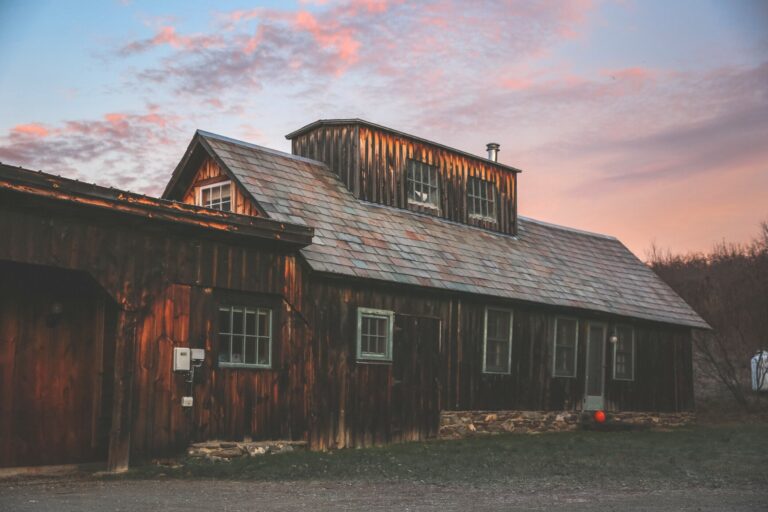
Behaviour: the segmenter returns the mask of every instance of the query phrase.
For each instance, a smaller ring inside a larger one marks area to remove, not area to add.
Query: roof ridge
[[[447,150],[475,160],[482,161],[488,164],[496,166],[515,173],[520,173],[524,171],[514,166],[495,161],[489,160],[482,156],[429,139],[359,118],[332,118],[330,119],[319,119],[308,124],[286,135],[286,139],[292,139],[301,134],[318,126],[341,124],[356,124],[363,125],[388,132],[434,146],[443,148]]]
[[[529,217],[520,215],[519,214],[517,219],[552,228],[584,235],[607,239],[619,241],[617,237],[610,235],[595,232],[552,223]]]
[[[275,156],[286,158],[322,166],[323,167],[327,167],[325,163],[320,161],[285,152],[237,139],[199,129],[197,129],[196,133],[202,136],[237,145],[266,152]]]

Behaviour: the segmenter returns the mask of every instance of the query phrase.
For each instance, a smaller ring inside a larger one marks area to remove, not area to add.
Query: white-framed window
[[[468,183],[467,199],[469,215],[473,217],[481,218],[485,220],[496,221],[496,187],[493,182],[474,177],[470,177]]]
[[[634,381],[635,352],[635,331],[632,326],[624,325],[617,325],[615,332],[617,339],[613,347],[613,380]]]
[[[576,377],[577,371],[578,329],[578,320],[574,318],[564,317],[555,317],[553,361],[553,377]]]
[[[394,311],[365,308],[357,308],[357,360],[362,361],[384,361],[388,362],[392,360],[392,338],[394,327]]]
[[[251,368],[271,368],[272,324],[272,309],[258,307],[254,308],[241,306],[219,306],[218,335],[218,361],[220,367]]]
[[[414,160],[408,160],[408,167],[407,181],[408,193],[408,202],[423,205],[438,209],[439,207],[438,168],[426,163]]]
[[[509,310],[493,308],[485,308],[483,358],[483,373],[504,374],[511,374],[511,364],[513,321],[513,312]]]
[[[232,211],[232,181],[225,181],[199,187],[197,193],[197,205],[208,208],[224,211]]]

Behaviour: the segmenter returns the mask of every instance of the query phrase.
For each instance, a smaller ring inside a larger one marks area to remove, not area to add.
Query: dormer
[[[498,163],[495,157],[498,151],[498,144],[488,144],[489,158],[474,155],[431,141],[359,119],[342,120],[319,120],[287,135],[287,139],[291,140],[293,154],[324,162],[358,199],[410,210],[513,235],[517,233],[517,175],[521,170]]]

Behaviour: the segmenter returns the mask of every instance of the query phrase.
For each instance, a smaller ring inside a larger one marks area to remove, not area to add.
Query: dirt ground
[[[692,488],[648,491],[592,488],[543,490],[529,489],[515,489],[497,484],[481,485],[456,484],[444,486],[406,482],[373,484],[360,482],[248,482],[205,480],[126,480],[104,481],[86,479],[70,480],[63,479],[45,480],[0,481],[0,511],[19,512],[36,511],[75,512],[212,511],[226,512],[249,511],[286,511],[311,509],[316,512],[338,510],[408,510],[431,511],[538,510],[599,511],[768,511],[768,496],[765,489],[730,490]]]

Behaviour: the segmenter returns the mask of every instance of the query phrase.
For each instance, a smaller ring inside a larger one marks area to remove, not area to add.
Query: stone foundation
[[[441,411],[439,438],[453,439],[477,435],[503,433],[507,432],[528,433],[571,431],[594,424],[590,416],[578,411]],[[608,412],[604,428],[671,428],[684,426],[695,420],[692,412],[668,413],[639,412]]]
[[[205,458],[214,461],[228,461],[234,458],[270,454],[284,453],[306,448],[306,441],[281,441],[237,442],[213,440],[200,443],[192,444],[187,451],[188,456],[193,457]]]

